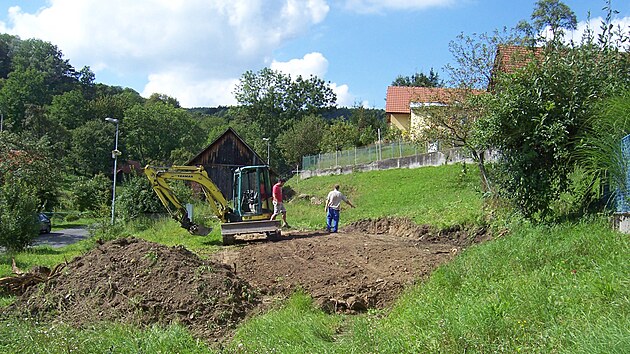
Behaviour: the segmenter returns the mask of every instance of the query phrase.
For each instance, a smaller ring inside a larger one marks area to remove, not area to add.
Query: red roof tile
[[[387,90],[386,103],[386,113],[403,113],[410,114],[411,112],[410,107],[411,103],[448,103],[453,101],[455,97],[463,91],[459,89],[447,88],[408,87],[404,86],[389,86]],[[475,90],[471,92],[475,94],[481,93],[481,91]]]
[[[525,67],[534,57],[539,57],[543,51],[543,47],[530,47],[507,45],[498,45],[495,61],[495,69],[503,72],[510,73],[517,69]]]

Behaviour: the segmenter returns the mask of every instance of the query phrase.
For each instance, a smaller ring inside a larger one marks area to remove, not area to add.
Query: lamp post
[[[113,178],[112,198],[111,213],[111,224],[114,225],[115,217],[115,193],[116,183],[117,161],[117,157],[122,154],[118,149],[118,126],[119,120],[114,118],[106,117],[105,121],[113,123],[116,125],[115,140],[115,146],[112,152],[112,158],[114,159]]]
[[[266,137],[263,137],[262,140],[267,142],[267,166],[271,165],[270,164],[270,138]]]

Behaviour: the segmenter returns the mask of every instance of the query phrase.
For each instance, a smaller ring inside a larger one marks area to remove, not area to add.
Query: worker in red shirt
[[[278,214],[282,214],[283,223],[283,227],[290,228],[290,227],[286,220],[286,210],[283,204],[282,193],[282,187],[285,181],[281,178],[279,178],[277,183],[273,186],[272,191],[274,210],[273,214],[271,216],[270,220],[275,220],[275,218]]]

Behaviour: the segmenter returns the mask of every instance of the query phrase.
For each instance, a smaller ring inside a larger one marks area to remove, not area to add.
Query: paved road
[[[35,246],[44,245],[49,246],[55,248],[63,247],[89,237],[87,228],[69,228],[71,229],[55,230],[48,234],[44,234],[37,237],[33,245]]]

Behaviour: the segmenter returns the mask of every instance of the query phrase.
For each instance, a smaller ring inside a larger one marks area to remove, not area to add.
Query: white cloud
[[[190,102],[198,102],[204,95],[208,100],[203,105],[227,104],[218,100],[232,95],[229,85],[245,71],[260,68],[276,49],[286,41],[304,34],[309,28],[325,19],[329,10],[326,0],[136,0],[132,1],[124,0],[49,0],[46,6],[34,13],[26,13],[18,7],[10,7],[7,24],[0,22],[0,31],[18,35],[22,38],[38,38],[56,44],[75,67],[91,66],[99,78],[99,71],[112,73],[120,78],[142,75],[145,79],[141,86],[148,82],[143,92],[149,94],[153,91],[176,96],[185,107]],[[175,91],[188,92],[186,98],[170,93]],[[200,89],[217,91],[194,94]],[[186,89],[186,84],[196,89]]]
[[[320,78],[324,77],[328,69],[328,60],[320,53],[314,52],[305,55],[302,59],[292,59],[287,62],[272,61],[270,68],[273,70],[280,71],[291,76],[293,78],[300,76],[307,78],[312,75]]]
[[[148,78],[148,82],[145,86],[142,95],[148,97],[154,93],[161,93],[176,98],[183,107],[196,107],[226,105],[236,105],[237,102],[232,93],[239,81],[238,79],[204,79],[198,77],[191,72],[184,72],[180,70],[168,72],[164,71],[158,74],[150,74]],[[208,104],[208,102],[213,102],[213,104]]]
[[[349,92],[349,88],[347,84],[339,85],[335,84],[337,83],[330,83],[329,85],[337,97],[337,105],[344,107],[350,107],[354,106],[355,102],[354,96]]]
[[[377,13],[392,10],[403,10],[408,11],[421,10],[433,7],[444,7],[453,5],[456,1],[454,0],[345,0],[345,7],[350,10],[360,13]]]
[[[579,44],[589,29],[592,33],[595,40],[597,40],[597,36],[602,33],[601,25],[603,20],[602,16],[601,17],[592,18],[588,21],[581,21],[577,24],[577,28],[573,31],[569,31],[564,34],[564,41],[568,43],[571,41],[577,44]],[[626,34],[630,29],[630,17],[624,17],[611,20],[611,24],[613,25],[613,41],[619,40],[619,37],[614,35],[620,27]],[[550,39],[553,37],[548,26],[541,34],[544,37]]]
[[[315,52],[304,55],[302,59],[292,59],[286,62],[273,61],[270,66],[271,69],[290,75],[293,80],[299,76],[307,78],[313,75],[323,80],[324,79],[328,69],[328,60],[320,53]],[[340,85],[333,82],[328,82],[329,86],[337,96],[337,105],[340,106],[349,107],[354,106],[354,96],[350,93],[348,85],[344,84]]]

